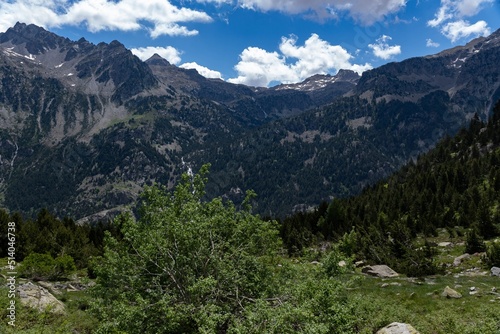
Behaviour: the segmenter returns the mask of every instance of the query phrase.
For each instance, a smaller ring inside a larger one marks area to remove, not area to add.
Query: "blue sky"
[[[94,43],[118,40],[144,61],[156,52],[177,66],[196,69],[204,76],[255,86],[269,86],[278,83],[297,82],[317,73],[334,74],[341,68],[352,69],[359,72],[393,61],[436,53],[444,49],[463,44],[476,37],[488,35],[500,28],[500,0],[329,0],[170,0],[0,0],[0,31],[4,31],[18,22],[33,23],[73,40],[83,37]]]

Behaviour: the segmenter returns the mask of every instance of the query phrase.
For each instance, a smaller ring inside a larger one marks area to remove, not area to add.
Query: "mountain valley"
[[[117,41],[95,45],[83,39],[72,41],[35,26],[19,23],[0,35],[0,204],[12,211],[19,211],[32,216],[44,206],[62,217],[68,215],[83,221],[102,219],[133,204],[144,185],[157,182],[172,187],[184,171],[199,169],[205,162],[212,165],[207,189],[208,197],[223,196],[239,203],[247,189],[256,190],[255,210],[263,215],[281,216],[317,205],[320,201],[359,193],[363,187],[389,175],[410,160],[431,148],[446,134],[453,134],[476,114],[485,120],[500,94],[500,31],[438,54],[385,65],[358,75],[353,71],[341,70],[335,76],[317,75],[297,84],[286,84],[265,88],[231,84],[217,79],[207,79],[195,71],[178,68],[156,54],[144,63]]]

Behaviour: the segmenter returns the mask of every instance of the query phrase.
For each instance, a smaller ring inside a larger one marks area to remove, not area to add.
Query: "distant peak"
[[[10,28],[4,33],[0,33],[0,43],[10,42],[15,45],[24,45],[27,52],[35,55],[43,53],[48,49],[54,49],[59,45],[63,45],[69,42],[69,40],[46,30],[43,28],[33,24],[26,25],[25,23],[17,22],[14,27]]]
[[[164,58],[159,55],[159,54],[156,53],[144,62],[149,65],[170,66],[171,66],[171,63],[169,62]]]
[[[26,24],[18,21],[12,28],[14,31],[19,31],[24,29],[28,26]]]
[[[161,57],[158,53],[154,53],[148,60],[159,60],[157,59],[165,60],[165,58]]]
[[[28,24],[20,22],[17,22],[14,26],[8,30],[24,35],[33,35],[45,32],[46,33],[48,33],[44,28],[33,24]]]
[[[122,43],[117,40],[113,40],[109,45],[111,47],[125,47]]]
[[[459,54],[460,59],[466,60],[469,56],[480,51],[500,46],[500,28],[494,32],[488,36],[484,37],[484,36],[477,37],[471,40],[464,45],[460,45],[449,49],[444,50],[436,54],[427,56],[426,58],[433,58],[447,56],[451,56],[458,57]]]
[[[360,76],[357,72],[351,70],[345,69],[340,69],[336,75],[335,76],[338,80],[347,81],[355,81],[359,80]]]

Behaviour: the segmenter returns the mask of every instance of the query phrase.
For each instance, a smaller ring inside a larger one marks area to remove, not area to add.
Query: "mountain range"
[[[134,204],[143,186],[157,182],[172,188],[183,171],[195,170],[205,163],[212,164],[206,196],[223,196],[237,202],[243,198],[245,189],[253,189],[258,193],[254,207],[261,214],[279,216],[316,205],[322,200],[355,194],[364,187],[394,172],[409,160],[430,149],[443,136],[454,133],[476,114],[485,120],[500,95],[500,31],[437,54],[388,64],[365,72],[360,76],[353,71],[341,70],[335,75],[316,75],[300,83],[265,88],[231,84],[217,79],[207,79],[193,70],[178,68],[156,54],[144,63],[117,41],[95,45],[83,39],[72,41],[36,26],[18,23],[0,35],[0,206],[30,215],[45,207],[62,216],[66,215],[85,221],[103,218]]]

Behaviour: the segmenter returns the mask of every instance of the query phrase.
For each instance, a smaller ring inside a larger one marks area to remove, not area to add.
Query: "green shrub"
[[[327,278],[323,274],[315,275],[310,271],[309,275],[298,281],[293,282],[289,281],[280,287],[282,297],[265,300],[260,298],[243,309],[242,316],[233,318],[226,333],[233,334],[247,333],[254,334],[267,333],[271,334],[294,333],[343,334],[356,333],[356,310],[357,305],[348,299],[346,288],[350,282],[343,283],[340,279]]]
[[[119,217],[123,239],[106,236],[104,257],[96,258],[93,268],[97,276],[96,284],[92,291],[95,298],[90,309],[101,321],[96,333],[109,333],[110,328],[135,333],[212,333],[223,332],[232,319],[237,317],[247,307],[263,296],[273,298],[273,275],[276,265],[273,260],[281,248],[277,222],[265,221],[252,214],[249,205],[252,195],[249,191],[243,204],[244,210],[238,210],[231,202],[216,198],[208,202],[203,201],[206,180],[204,176],[209,166],[204,166],[198,175],[192,176],[184,174],[181,182],[172,193],[159,186],[147,187],[144,192],[140,218],[136,220],[130,215],[125,214]]]
[[[47,254],[32,253],[26,257],[21,264],[19,270],[21,276],[31,279],[38,280],[42,280],[51,277],[54,272],[56,263],[55,262],[51,255]]]
[[[348,268],[352,262],[352,260],[348,258],[335,246],[334,249],[326,255],[323,261],[323,268],[328,277],[335,277],[343,274],[347,272]],[[340,261],[345,261],[346,265],[342,266],[339,265]]]
[[[345,233],[339,241],[339,250],[343,253],[348,256],[352,256],[356,254],[359,249],[358,236],[356,232],[354,226],[349,233]]]
[[[64,278],[74,272],[76,268],[73,258],[67,254],[54,259],[51,255],[47,254],[32,253],[26,257],[21,264],[19,270],[21,276],[35,280],[52,280]]]
[[[64,256],[60,256],[55,259],[55,277],[59,278],[66,277],[67,277],[76,271],[76,266],[73,258],[69,255],[62,255]]]
[[[465,246],[466,246],[465,252],[471,254],[480,252],[484,252],[486,250],[486,246],[483,239],[480,236],[478,232],[478,227],[474,227],[468,231],[466,235],[466,242]]]
[[[408,252],[404,258],[399,262],[397,268],[408,276],[413,277],[421,277],[429,275],[435,275],[440,271],[434,258],[436,251],[427,241],[425,246],[421,248],[413,250],[413,252]]]
[[[500,266],[500,242],[496,242],[494,241],[489,245],[488,246],[486,252],[485,261],[488,266]]]

